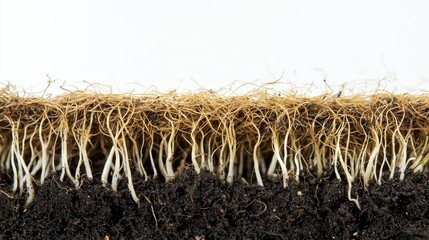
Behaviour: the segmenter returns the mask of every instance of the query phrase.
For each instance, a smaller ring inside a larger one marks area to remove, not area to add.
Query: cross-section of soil
[[[22,207],[25,199],[11,198],[7,195],[10,190],[10,181],[6,175],[1,176],[0,211],[0,239],[429,239],[429,192],[428,175],[408,173],[404,181],[386,180],[381,186],[372,185],[365,191],[359,182],[354,183],[353,196],[358,195],[362,210],[347,198],[347,183],[336,180],[334,172],[328,173],[321,179],[303,176],[299,183],[292,183],[285,189],[281,183],[266,180],[264,188],[240,181],[229,184],[224,183],[211,173],[203,172],[198,175],[188,170],[178,176],[173,182],[169,183],[156,179],[145,182],[136,180],[135,185],[142,205],[137,206],[130,195],[124,178],[118,192],[106,188],[98,181],[84,181],[79,191],[53,177],[37,190],[37,199],[27,208]]]

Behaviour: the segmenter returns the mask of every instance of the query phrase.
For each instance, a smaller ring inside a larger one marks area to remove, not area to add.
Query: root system
[[[319,178],[327,169],[334,169],[336,178],[344,180],[348,187],[348,198],[359,206],[359,201],[352,194],[353,181],[362,181],[364,187],[368,187],[371,180],[381,185],[384,179],[398,177],[403,180],[408,169],[417,172],[428,172],[429,148],[429,101],[427,96],[381,94],[368,96],[340,97],[328,95],[308,98],[292,95],[281,96],[260,92],[240,96],[224,97],[210,92],[184,95],[177,94],[121,95],[74,92],[63,96],[46,98],[20,97],[4,90],[0,95],[0,171],[11,176],[11,193],[28,195],[26,204],[30,204],[36,196],[34,184],[42,185],[50,174],[58,171],[62,181],[70,181],[79,189],[83,178],[100,178],[103,184],[117,192],[120,180],[126,181],[135,203],[145,200],[138,198],[133,183],[136,176],[144,181],[158,177],[168,182],[185,169],[192,168],[196,173],[205,170],[215,173],[219,178],[231,183],[236,179],[256,179],[256,183],[262,186],[265,178],[280,178],[283,187],[287,187],[292,178],[299,182],[301,174],[311,174]]]

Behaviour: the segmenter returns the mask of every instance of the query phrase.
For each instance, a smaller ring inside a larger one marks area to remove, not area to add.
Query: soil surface
[[[166,183],[160,180],[136,181],[135,186],[141,202],[139,207],[131,198],[125,180],[121,181],[120,191],[116,192],[102,186],[99,181],[84,181],[79,191],[53,177],[38,189],[36,200],[27,208],[22,207],[25,199],[7,197],[10,192],[10,180],[6,175],[1,176],[0,191],[0,239],[246,239],[429,239],[429,189],[428,176],[421,174],[408,174],[404,181],[395,180],[383,182],[381,186],[374,184],[365,191],[358,181],[354,183],[352,197],[358,195],[362,210],[347,198],[347,183],[336,180],[334,172],[330,172],[320,179],[303,176],[298,184],[293,182],[285,190],[280,182],[266,180],[264,188],[240,181],[229,184],[224,183],[211,173],[205,172],[198,175],[189,170],[181,174],[171,183]]]

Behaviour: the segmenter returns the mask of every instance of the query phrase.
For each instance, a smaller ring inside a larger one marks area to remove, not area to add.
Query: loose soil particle
[[[6,195],[10,190],[9,176],[1,175],[0,191],[0,239],[429,239],[429,187],[427,175],[409,173],[404,181],[387,180],[380,186],[373,184],[365,191],[359,182],[354,183],[352,196],[359,195],[361,211],[347,197],[347,183],[336,180],[334,172],[329,172],[323,177],[319,179],[303,175],[299,183],[292,182],[285,190],[280,182],[266,180],[264,188],[239,181],[229,184],[224,183],[211,173],[203,172],[198,175],[188,169],[170,183],[156,179],[145,182],[136,180],[135,186],[141,202],[140,206],[136,205],[128,191],[125,179],[121,183],[120,190],[116,192],[106,188],[98,181],[84,181],[80,189],[74,189],[54,176],[38,189],[36,201],[26,209],[22,207],[26,199],[10,198]]]

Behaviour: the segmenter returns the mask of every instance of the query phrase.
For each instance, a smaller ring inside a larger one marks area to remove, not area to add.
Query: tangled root
[[[113,95],[77,92],[58,97],[42,98],[19,97],[4,91],[0,94],[0,172],[13,174],[13,192],[28,193],[27,205],[35,198],[34,183],[42,184],[51,173],[60,172],[61,180],[68,179],[79,188],[81,179],[99,177],[105,185],[117,190],[119,181],[125,177],[134,200],[140,203],[132,183],[136,174],[145,180],[159,176],[169,181],[185,168],[191,167],[198,173],[204,169],[217,174],[221,178],[231,182],[238,178],[248,178],[255,176],[258,184],[263,186],[263,177],[273,178],[280,177],[285,188],[291,178],[299,181],[300,173],[308,173],[320,176],[328,169],[333,168],[339,180],[345,179],[349,186],[349,198],[359,206],[359,202],[350,195],[353,181],[360,178],[366,188],[371,180],[381,184],[384,177],[392,178],[396,175],[403,179],[408,168],[416,172],[428,171],[429,151],[429,101],[427,96],[381,94],[368,96],[340,97],[326,95],[308,98],[293,95],[281,96],[260,92],[234,97],[223,97],[211,92],[194,94]]]

